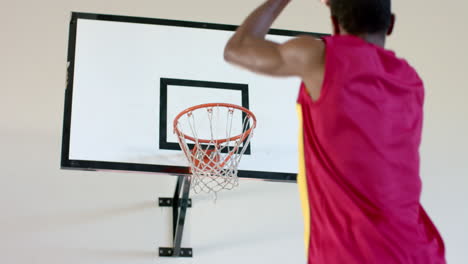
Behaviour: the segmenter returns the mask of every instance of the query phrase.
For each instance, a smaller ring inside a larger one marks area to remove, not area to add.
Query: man
[[[424,91],[423,84],[415,70],[392,52],[384,48],[386,36],[392,32],[395,19],[391,11],[390,0],[330,0],[325,3],[330,7],[334,35],[321,40],[308,36],[299,36],[281,45],[264,39],[274,20],[291,0],[268,0],[249,15],[226,45],[224,56],[227,61],[254,72],[274,76],[298,76],[303,80],[297,101],[301,121],[300,170],[298,177],[306,221],[306,245],[309,264],[440,264],[445,263],[443,240],[420,204],[421,183],[419,173],[419,148],[421,137]]]

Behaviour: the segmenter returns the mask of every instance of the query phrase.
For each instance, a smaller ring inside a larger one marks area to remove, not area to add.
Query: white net
[[[229,190],[238,186],[238,166],[242,156],[248,148],[256,124],[255,117],[251,112],[239,106],[226,104],[204,104],[184,112],[175,119],[174,126],[180,145],[188,160],[192,177],[191,182],[192,189],[195,193],[204,192],[217,192],[225,189]]]

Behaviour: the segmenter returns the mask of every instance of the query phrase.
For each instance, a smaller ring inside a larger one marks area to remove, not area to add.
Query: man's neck
[[[356,35],[350,34],[343,30],[342,31],[341,35],[351,35],[356,36],[360,38],[369,43],[379,46],[383,48],[385,47],[386,38],[385,35],[383,35],[379,33],[367,34],[367,33]]]
[[[385,42],[386,38],[380,34],[365,34],[360,36],[358,36],[368,42],[381,47],[384,48],[385,46]]]

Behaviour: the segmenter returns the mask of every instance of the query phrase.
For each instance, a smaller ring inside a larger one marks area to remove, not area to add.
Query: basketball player
[[[443,240],[420,204],[421,184],[419,172],[419,151],[422,125],[424,92],[423,83],[414,69],[404,60],[397,57],[394,52],[384,49],[386,36],[392,33],[395,18],[391,12],[391,0],[331,0],[326,2],[331,11],[331,19],[334,32],[333,36],[317,39],[310,36],[300,36],[281,45],[264,39],[273,22],[291,0],[268,0],[248,16],[226,45],[224,57],[227,61],[257,73],[273,76],[299,76],[302,80],[298,100],[299,115],[301,120],[300,169],[298,180],[302,193],[306,224],[306,245],[309,264],[445,264]]]

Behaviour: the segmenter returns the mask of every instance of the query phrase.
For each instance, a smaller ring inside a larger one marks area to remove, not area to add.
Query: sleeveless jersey
[[[300,145],[300,171],[298,178],[306,221],[306,246],[308,253],[308,264],[445,264],[444,245],[440,235],[420,204],[421,184],[419,172],[419,150],[422,126],[424,93],[423,83],[414,69],[405,61],[396,57],[394,53],[353,36],[335,36],[323,38],[326,46],[325,73],[320,98],[314,102],[302,83],[297,100],[301,126]]]

